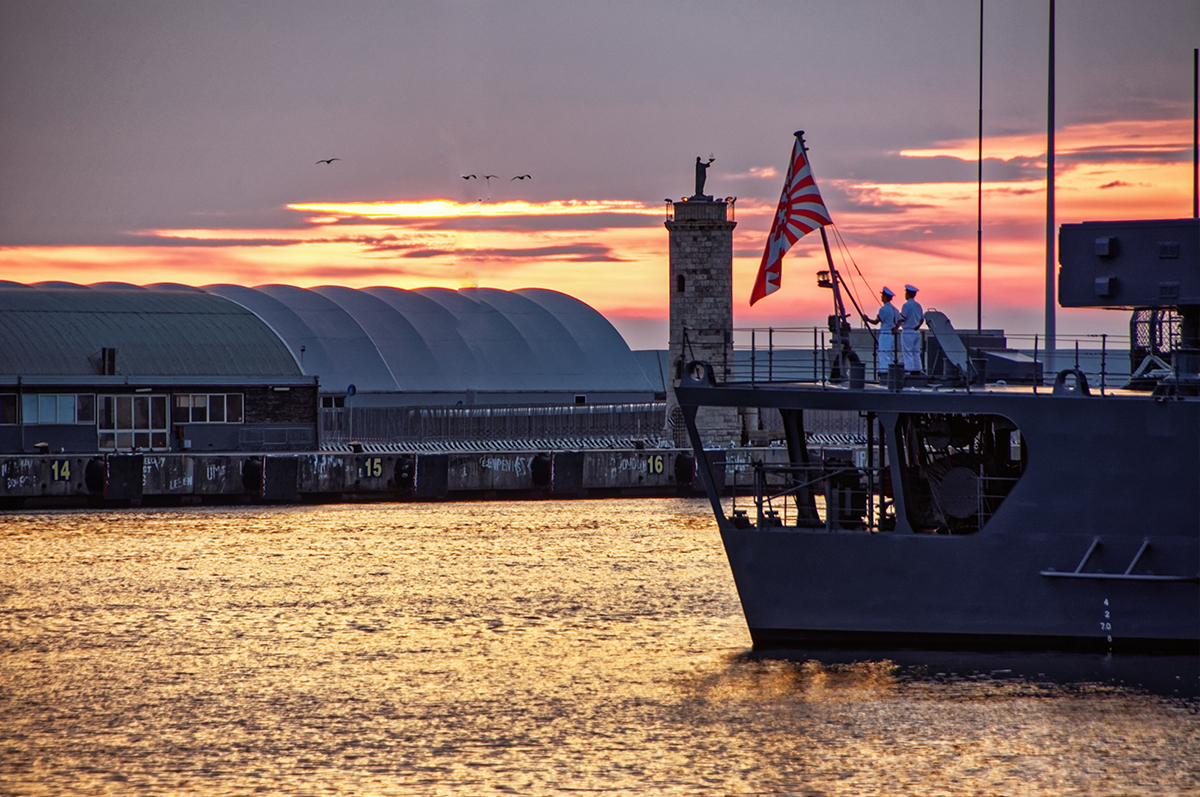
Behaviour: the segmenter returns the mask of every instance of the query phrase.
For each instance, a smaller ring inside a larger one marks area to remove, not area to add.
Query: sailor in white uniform
[[[898,341],[895,333],[900,323],[900,312],[891,302],[895,294],[891,289],[886,286],[882,288],[880,299],[882,303],[877,316],[873,319],[869,319],[867,323],[880,324],[880,333],[878,338],[877,357],[877,367],[881,378],[886,375],[889,366],[897,361]]]
[[[921,336],[919,330],[924,324],[924,315],[922,307],[915,299],[918,289],[910,284],[905,286],[905,295],[906,301],[900,311],[901,319],[901,340],[905,371],[912,373],[919,373],[923,371],[921,360]]]

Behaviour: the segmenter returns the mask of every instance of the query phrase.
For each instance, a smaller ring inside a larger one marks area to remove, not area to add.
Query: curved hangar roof
[[[419,393],[652,393],[654,389],[624,339],[604,317],[588,305],[565,294],[549,290],[348,288],[331,286],[306,289],[282,285],[257,286],[211,285],[200,289],[179,285],[155,285],[42,283],[30,286],[0,281],[0,372],[16,375],[95,375],[101,347],[117,347],[119,373],[164,376],[318,376],[323,392],[342,392],[353,383],[359,392]]]
[[[117,370],[121,375],[165,377],[301,377],[300,368],[283,342],[251,312],[222,298],[193,289],[168,290],[117,284],[100,284],[89,287],[67,283],[43,283],[32,286],[0,281],[0,374],[15,376],[75,376],[99,374],[102,348],[117,349]]]
[[[306,289],[282,285],[257,286],[211,285],[202,289],[246,307],[268,324],[286,343],[306,374],[318,374],[323,392],[340,392],[353,383],[357,391],[374,392],[650,392],[654,390],[623,338],[604,317],[588,305],[565,294],[545,289],[502,290],[425,288],[413,290],[384,287],[357,289],[329,286]]]

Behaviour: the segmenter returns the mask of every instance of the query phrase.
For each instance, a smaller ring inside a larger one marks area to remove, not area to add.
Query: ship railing
[[[1056,375],[1065,370],[1072,370],[1083,374],[1090,390],[1098,390],[1102,396],[1109,390],[1123,387],[1128,383],[1134,368],[1130,336],[1102,334],[1064,335],[1056,336],[1056,347],[1052,353],[1046,350],[1044,337],[1037,334],[1017,334],[1006,335],[1009,347],[1019,354],[1030,358],[1041,365],[1043,377],[1034,388],[1053,383]]]
[[[970,343],[976,356],[970,367],[989,384],[1001,380],[1010,385],[1026,385],[1035,391],[1053,384],[1057,374],[1067,369],[1082,373],[1090,389],[1102,393],[1128,384],[1133,368],[1129,337],[1109,334],[1058,335],[1054,352],[1046,352],[1045,338],[1037,334],[1009,334],[993,331],[958,330],[959,336]],[[720,383],[761,383],[842,384],[853,380],[854,374],[840,367],[831,330],[819,327],[769,327],[765,328],[735,328],[715,350],[709,343],[705,352],[687,350],[699,337],[684,330],[685,359],[710,359]],[[849,346],[863,367],[862,375],[866,384],[886,384],[886,373],[878,373],[877,333],[867,329],[848,329]],[[948,378],[958,370],[937,354],[938,346],[930,346],[934,335],[923,329],[922,367],[932,378]],[[985,351],[1001,351],[1019,364],[1017,375],[996,375],[987,371]],[[987,339],[976,347],[973,336]]]
[[[777,527],[824,528],[828,530],[886,531],[896,527],[894,500],[891,493],[889,466],[832,465],[825,463],[798,465],[740,463],[733,468],[731,522],[741,528],[756,527],[761,530]],[[943,506],[936,487],[930,491],[928,513],[916,512],[909,525],[920,531],[961,534],[977,532],[987,524],[1017,481],[1017,477],[989,476],[980,469],[975,511],[960,512],[960,507]],[[749,488],[753,510],[738,506],[738,497]],[[750,484],[744,477],[748,470]]]
[[[735,467],[731,486],[733,495],[732,517],[735,525],[747,526],[754,525],[761,529],[783,526],[825,527],[829,529],[856,529],[877,530],[888,525],[892,502],[883,489],[887,468],[875,466],[831,465],[827,463],[814,463],[806,465],[788,465],[749,463]],[[753,520],[745,509],[738,509],[737,499],[748,487],[753,504]],[[751,478],[738,477],[748,471]]]

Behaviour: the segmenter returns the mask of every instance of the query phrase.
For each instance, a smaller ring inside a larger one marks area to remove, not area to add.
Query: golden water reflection
[[[886,660],[842,665],[755,659],[710,512],[701,500],[622,500],[50,513],[3,516],[0,532],[0,794],[636,794],[1200,794],[1200,731],[1195,704],[1108,688],[1068,690],[996,678],[912,678]]]

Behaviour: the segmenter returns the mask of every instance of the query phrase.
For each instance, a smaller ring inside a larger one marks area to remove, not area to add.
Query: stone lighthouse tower
[[[728,218],[729,202],[703,194],[707,164],[696,158],[696,194],[671,205],[671,211],[665,225],[669,233],[670,355],[672,388],[678,384],[684,367],[692,360],[705,360],[712,364],[718,381],[729,378],[733,367],[732,330],[732,241],[735,222]],[[731,441],[741,443],[741,424],[736,408],[704,407],[697,416],[698,428],[705,444],[728,446]],[[681,414],[672,389],[668,394],[668,433],[673,435],[677,444],[685,445],[687,441]]]

